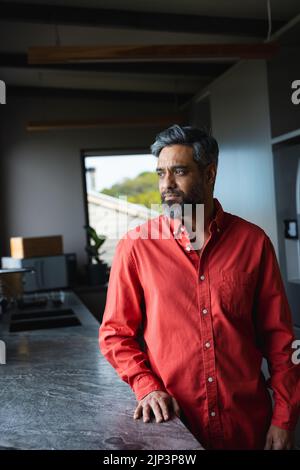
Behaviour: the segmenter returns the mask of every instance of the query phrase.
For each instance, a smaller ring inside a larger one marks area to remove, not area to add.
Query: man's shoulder
[[[258,240],[264,241],[267,238],[269,238],[263,228],[256,224],[235,214],[232,214],[228,212],[224,212],[226,220],[231,229],[237,231],[241,235],[245,236],[247,238],[251,238],[257,241]]]
[[[127,231],[120,239],[118,243],[119,244],[128,249],[131,249],[138,244],[141,240],[145,240],[151,238],[151,234],[156,230],[159,230],[160,226],[160,222],[164,216],[161,214],[149,219],[144,222]]]

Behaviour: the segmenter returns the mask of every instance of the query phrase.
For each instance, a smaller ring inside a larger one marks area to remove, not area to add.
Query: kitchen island
[[[0,323],[0,339],[6,343],[6,364],[0,366],[0,449],[24,449],[137,450],[202,450],[200,444],[177,417],[159,424],[153,422],[145,423],[141,420],[133,420],[133,413],[137,403],[133,393],[127,384],[121,381],[114,370],[100,353],[98,343],[98,334],[99,324],[73,292],[65,292],[65,306],[72,308],[81,324],[77,326],[9,333],[6,313]]]

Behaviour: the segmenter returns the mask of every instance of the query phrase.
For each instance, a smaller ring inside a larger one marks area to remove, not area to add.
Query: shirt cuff
[[[134,382],[132,387],[135,394],[137,400],[139,401],[147,395],[153,391],[159,390],[160,391],[166,391],[164,386],[162,382],[152,374],[148,373],[150,374],[145,374],[138,376],[137,377]]]
[[[294,431],[297,425],[298,420],[299,416],[299,409],[294,409],[288,406],[278,405],[275,404],[272,417],[271,424],[288,431]]]

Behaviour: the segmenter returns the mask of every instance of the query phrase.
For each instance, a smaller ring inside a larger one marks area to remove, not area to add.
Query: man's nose
[[[177,184],[176,183],[175,176],[171,173],[166,172],[165,176],[163,180],[163,188],[161,188],[165,191],[169,190],[167,189],[172,189],[176,188]]]

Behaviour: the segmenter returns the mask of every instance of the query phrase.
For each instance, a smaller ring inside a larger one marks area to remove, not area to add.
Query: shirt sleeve
[[[265,235],[264,245],[261,259],[256,294],[256,319],[259,345],[267,361],[270,374],[267,384],[272,389],[274,402],[272,424],[287,430],[294,430],[299,416],[300,406],[300,365],[293,363],[294,344],[295,338],[293,331],[292,317],[281,276],[279,267],[273,245],[269,238]]]
[[[135,394],[138,401],[154,390],[165,390],[162,381],[154,374],[149,365],[149,358],[143,350],[138,336],[141,331],[143,322],[143,310],[144,300],[143,291],[130,249],[123,238],[118,242],[111,268],[105,309],[102,323],[99,330],[99,343],[101,352],[115,369],[122,380],[129,384]]]

